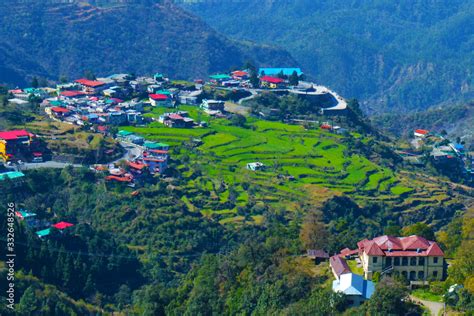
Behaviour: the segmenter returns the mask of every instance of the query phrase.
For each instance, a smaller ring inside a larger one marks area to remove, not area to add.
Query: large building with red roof
[[[436,242],[428,240],[422,237],[414,235],[407,237],[396,237],[384,235],[370,240],[365,239],[357,243],[360,258],[362,263],[366,278],[370,280],[375,272],[398,275],[402,275],[408,280],[414,282],[418,281],[441,280],[444,274],[444,253]]]
[[[32,143],[36,136],[25,130],[12,130],[10,131],[4,131],[0,132],[0,158],[6,161],[15,159],[22,156],[27,155],[31,153],[31,147]]]
[[[260,77],[261,86],[263,87],[275,89],[278,88],[284,88],[285,86],[285,80],[277,77],[273,77],[265,75],[265,76]]]
[[[87,93],[96,94],[99,92],[104,90],[110,87],[110,84],[108,84],[104,82],[96,80],[91,80],[82,78],[74,81],[79,84],[81,86],[83,91]]]

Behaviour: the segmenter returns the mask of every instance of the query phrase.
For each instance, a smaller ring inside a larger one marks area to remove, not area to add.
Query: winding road
[[[20,171],[37,169],[46,168],[52,168],[61,169],[70,166],[74,168],[87,167],[89,166],[85,164],[74,164],[66,162],[52,161],[46,161],[39,163],[25,163],[19,164],[21,165],[16,164],[10,167],[7,166],[8,169],[13,169],[16,171]],[[126,160],[134,158],[140,155],[143,150],[138,146],[134,144],[127,143],[121,142],[122,147],[126,150],[123,156],[109,163],[116,163],[122,160]]]

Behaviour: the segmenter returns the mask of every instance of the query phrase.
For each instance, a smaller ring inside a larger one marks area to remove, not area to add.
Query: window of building
[[[403,257],[402,260],[402,266],[407,266],[408,264],[408,258],[407,257]]]
[[[408,278],[406,277],[408,276],[406,271],[402,271],[401,274],[404,278]]]
[[[388,257],[387,259],[386,257],[386,266],[391,266],[392,264],[392,258]]]
[[[410,265],[412,266],[416,266],[417,262],[416,257],[411,257],[410,260]]]
[[[418,278],[419,280],[423,280],[424,278],[424,271],[419,271],[418,274]]]
[[[409,280],[415,280],[416,278],[416,272],[414,271],[410,271]]]
[[[374,264],[377,263],[378,259],[378,257],[373,257],[373,262]]]
[[[438,271],[434,270],[436,271],[433,271],[433,276],[435,279],[438,275]]]
[[[418,265],[422,266],[423,265],[424,265],[425,258],[421,257],[419,258],[418,259]]]
[[[400,258],[396,257],[395,259],[394,257],[394,264],[395,266],[399,266],[400,264]]]
[[[433,263],[436,263],[434,264],[438,263],[438,257],[434,257],[433,259]]]

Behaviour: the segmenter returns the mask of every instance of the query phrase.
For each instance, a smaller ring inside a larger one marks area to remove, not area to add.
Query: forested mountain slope
[[[299,0],[263,1],[259,0],[217,1],[205,0],[191,1],[183,0],[192,4],[183,5],[188,10],[199,15],[218,30],[237,39],[249,39],[286,48],[300,62],[306,73],[319,82],[328,85],[347,97],[356,97],[364,101],[365,107],[371,111],[397,111],[421,109],[450,100],[468,99],[473,97],[472,74],[474,67],[474,58],[472,52],[474,48],[474,5],[472,1],[461,1],[457,0],[445,2],[417,0],[390,1],[386,0],[369,1]]]
[[[86,69],[99,75],[118,72],[150,73],[159,71],[175,77],[192,78],[242,64],[248,60],[261,64],[290,64],[295,63],[289,54],[281,50],[260,46],[250,43],[232,41],[215,31],[197,17],[190,14],[168,1],[138,1],[97,1],[100,5],[79,1],[71,3],[45,3],[41,1],[26,1],[1,0],[0,29],[0,83],[25,84],[34,75],[45,77],[57,80],[61,76],[73,77],[81,76]]]
[[[433,108],[426,111],[406,114],[387,114],[376,116],[372,118],[373,124],[382,127],[391,134],[396,136],[411,135],[414,129],[421,128],[430,130],[438,133],[445,131],[453,138],[460,137],[466,144],[468,148],[474,148],[474,102],[466,104],[446,106],[446,107]]]

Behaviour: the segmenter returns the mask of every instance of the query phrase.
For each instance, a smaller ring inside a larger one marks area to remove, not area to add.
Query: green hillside
[[[258,0],[222,1],[192,0],[191,4],[183,5],[186,9],[201,16],[212,26],[224,33],[237,39],[248,39],[285,48],[297,59],[307,74],[318,82],[329,86],[347,97],[356,97],[363,102],[366,109],[372,112],[424,109],[430,106],[450,100],[465,100],[473,97],[472,76],[474,65],[473,52],[474,7],[472,2],[458,0],[446,2],[417,0],[391,1],[386,0],[368,1],[341,1],[327,0],[323,1],[303,0],[262,1]]]
[[[29,310],[63,314],[110,314],[143,315],[250,314],[255,311],[264,314],[313,315],[316,309],[322,314],[341,314],[347,306],[342,297],[330,292],[332,276],[327,263],[317,265],[303,254],[307,248],[301,233],[308,218],[315,216],[320,224],[317,234],[329,253],[335,253],[346,247],[355,248],[357,241],[392,231],[398,234],[401,228],[419,222],[426,223],[429,231],[442,228],[466,208],[469,192],[467,188],[424,174],[419,170],[407,170],[387,157],[386,145],[374,136],[354,132],[343,136],[319,129],[260,120],[248,117],[243,125],[232,125],[234,120],[211,118],[196,107],[183,105],[178,109],[187,111],[195,120],[209,122],[209,127],[188,129],[168,128],[157,122],[144,127],[122,127],[150,140],[168,143],[171,147],[167,176],[135,188],[103,180],[106,174],[85,168],[44,169],[25,171],[25,180],[18,188],[8,182],[1,183],[0,203],[18,201],[17,207],[34,211],[39,218],[54,223],[65,221],[76,224],[60,232],[54,228],[46,239],[40,239],[23,222],[15,221],[16,277],[20,280],[26,275],[32,282],[22,285],[18,293],[17,311]],[[257,161],[264,163],[268,169],[261,171],[248,171],[245,164]],[[169,109],[154,108],[146,115],[156,118]],[[4,211],[0,216],[0,231],[6,231],[7,219]],[[393,309],[407,308],[402,304]]]
[[[189,207],[223,224],[262,224],[262,213],[266,206],[284,208],[289,214],[302,209],[303,204],[321,205],[326,199],[344,194],[349,196],[362,205],[382,202],[396,211],[402,222],[411,220],[413,215],[429,214],[436,207],[447,207],[455,201],[444,194],[442,186],[431,181],[409,179],[389,167],[385,167],[368,159],[373,153],[357,154],[352,145],[357,141],[360,147],[375,140],[356,134],[345,137],[317,129],[306,130],[301,126],[265,121],[249,118],[245,127],[232,126],[227,119],[211,119],[210,128],[192,129],[170,129],[158,123],[153,123],[147,127],[126,127],[125,129],[141,135],[150,140],[168,143],[175,148],[178,162],[187,162],[178,167],[180,177],[187,180],[179,189],[183,195],[182,199]],[[246,163],[261,162],[267,166],[267,170],[254,172],[246,169]],[[182,106],[181,109],[188,110],[195,119],[210,119],[193,107]],[[183,150],[181,146],[196,138],[200,139],[203,144],[190,150]],[[158,117],[165,109],[154,109],[152,116]],[[443,218],[432,218],[435,222]],[[287,178],[293,176],[294,181]]]

